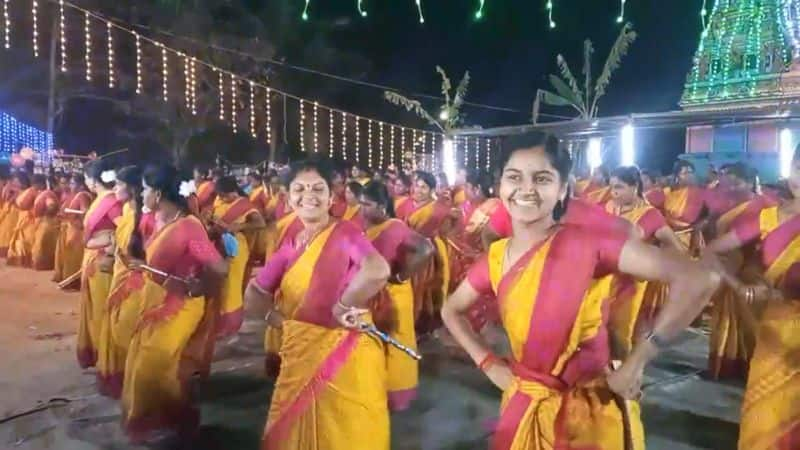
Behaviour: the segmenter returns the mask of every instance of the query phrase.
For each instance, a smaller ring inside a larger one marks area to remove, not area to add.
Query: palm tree
[[[450,136],[451,132],[462,124],[463,117],[460,111],[466,95],[470,79],[469,72],[465,72],[455,91],[451,96],[452,85],[450,80],[443,69],[439,66],[436,66],[436,70],[440,75],[442,79],[441,89],[445,102],[438,113],[430,113],[423,107],[419,101],[410,99],[396,92],[390,91],[384,91],[384,98],[392,104],[405,107],[409,111],[413,111],[419,116],[438,129],[447,136]]]
[[[592,76],[592,57],[594,50],[592,42],[588,39],[584,43],[584,59],[582,73],[584,77],[583,87],[579,86],[578,81],[574,76],[563,56],[558,54],[557,61],[562,76],[550,75],[549,80],[555,92],[540,89],[537,93],[533,106],[533,124],[537,123],[539,114],[540,102],[554,106],[570,106],[580,114],[576,117],[584,120],[596,117],[598,112],[598,101],[606,94],[613,72],[619,68],[622,59],[637,36],[630,23],[626,23],[623,27],[605,62],[602,73],[595,81]]]

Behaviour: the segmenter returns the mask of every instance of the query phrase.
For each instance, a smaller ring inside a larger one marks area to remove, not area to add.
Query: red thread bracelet
[[[485,357],[478,365],[479,369],[484,372],[489,369],[492,365],[498,361],[498,359],[494,354],[490,353],[488,353]]]

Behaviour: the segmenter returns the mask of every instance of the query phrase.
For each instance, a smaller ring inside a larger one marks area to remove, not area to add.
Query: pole
[[[55,115],[55,104],[57,73],[56,63],[57,43],[57,38],[59,35],[58,25],[59,27],[58,14],[52,14],[52,20],[50,46],[49,65],[49,88],[48,99],[47,122],[47,132],[53,135],[54,131]]]

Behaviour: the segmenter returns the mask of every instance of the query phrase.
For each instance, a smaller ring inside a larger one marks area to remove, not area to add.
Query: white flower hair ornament
[[[151,212],[152,212],[152,210],[146,206],[143,205],[142,208],[142,212],[143,214],[147,214]]]
[[[116,181],[117,179],[116,172],[113,170],[102,171],[100,178],[103,183],[112,183]]]
[[[196,193],[196,188],[194,180],[188,181],[182,181],[179,187],[179,193],[182,197],[187,198],[192,194]]]

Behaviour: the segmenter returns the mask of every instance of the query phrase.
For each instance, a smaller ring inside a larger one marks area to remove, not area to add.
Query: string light
[[[5,48],[8,49],[10,48],[11,27],[11,23],[9,11],[9,0],[3,0],[4,29]]]
[[[230,91],[231,103],[231,122],[232,128],[234,133],[238,133],[237,112],[238,107],[237,82],[235,76],[231,75]]]
[[[196,106],[197,106],[196,89],[196,79],[195,58],[191,56],[190,61],[190,74],[191,92],[190,90],[191,98],[191,110],[193,115],[197,115],[197,111]]]
[[[310,0],[305,0],[305,4],[304,9],[301,16],[302,20],[307,21],[309,17],[308,18],[308,14],[307,14],[310,2]]]
[[[115,86],[114,63],[113,33],[112,26],[111,22],[106,22],[107,28],[107,44],[108,58],[107,56],[108,64],[108,82],[109,88],[113,88]]]
[[[438,159],[437,157],[438,153],[437,149],[438,149],[436,142],[437,134],[432,134],[432,166],[431,170],[434,172],[438,171]]]
[[[491,145],[491,140],[487,139],[485,140],[486,154],[485,168],[487,172],[490,171],[491,159],[491,153],[490,149]]]
[[[271,122],[271,90],[268,86],[266,89],[265,110],[266,108],[266,143],[271,145],[271,127],[272,129]]]
[[[415,168],[416,167],[417,163],[417,148],[418,138],[417,136],[418,130],[414,130],[412,133],[412,140],[413,138],[411,153],[412,151],[412,164]]]
[[[253,138],[257,138],[256,125],[255,102],[255,93],[254,82],[250,81],[249,86],[249,117],[250,133]]]
[[[624,16],[625,10],[626,0],[620,0],[621,3],[620,8],[620,13],[616,21],[618,23],[622,23],[624,20]]]
[[[360,124],[358,116],[354,116],[355,122],[355,141],[356,139],[355,146],[355,158],[358,163],[360,163]]]
[[[422,0],[415,0],[416,5],[418,12],[419,19],[419,23],[423,24],[425,22],[422,9],[422,3],[421,5]]]
[[[357,0],[357,7],[359,14],[363,17],[367,17],[367,11],[363,9],[363,0]]]
[[[372,120],[368,120],[368,134],[367,139],[368,159],[367,163],[369,168],[373,168],[373,153],[372,130]]]
[[[401,127],[400,130],[400,143],[401,153],[402,157],[405,157],[406,151],[405,132],[405,128]]]
[[[136,61],[136,93],[141,94],[143,89],[142,88],[143,84],[142,75],[142,52],[140,36],[136,32],[135,35]]]
[[[85,62],[86,70],[85,77],[86,81],[91,81],[92,77],[92,71],[91,54],[92,46],[90,30],[90,22],[91,18],[89,12],[85,11],[84,31],[85,37]]]
[[[548,15],[549,27],[552,29],[556,27],[556,23],[553,19],[553,12],[554,6],[553,2],[556,0],[547,0],[546,9],[547,7]]]
[[[479,0],[479,7],[475,14],[475,18],[479,20],[480,19],[483,17],[483,12],[485,1],[486,0]]]
[[[317,153],[319,152],[318,139],[318,104],[315,100],[313,108],[313,144],[314,152]]]
[[[39,56],[38,38],[38,0],[32,0],[32,39],[34,56],[37,57]]]
[[[480,167],[480,147],[481,139],[477,138],[475,139],[474,156],[474,167],[477,171]]]
[[[334,122],[335,118],[333,109],[328,111],[329,135],[329,157],[332,158],[334,157]]]
[[[347,124],[347,113],[343,112],[341,113],[342,123],[342,133],[341,137],[342,137],[341,141],[342,147],[342,156],[344,160],[348,160],[347,151],[347,136],[346,132]]]
[[[396,160],[395,157],[395,128],[397,127],[391,126],[390,127],[390,164],[394,164]]]
[[[60,55],[60,68],[61,72],[66,72],[67,70],[66,62],[67,58],[66,42],[65,19],[64,0],[59,0],[59,29]]]
[[[299,102],[299,108],[300,116],[299,127],[300,143],[301,151],[304,152],[306,151],[305,146],[304,128],[305,116],[304,105],[304,101],[301,99]]]
[[[218,74],[219,106],[219,120],[224,122],[225,118],[225,92],[224,75],[222,71],[217,70]]]
[[[169,74],[168,63],[168,56],[166,47],[162,44],[158,44],[161,46],[162,60],[162,93],[163,101],[166,102],[168,101],[168,78]]]
[[[384,161],[384,126],[383,122],[378,122],[379,130],[379,168],[385,168]]]
[[[705,30],[706,28],[707,6],[706,8],[707,2],[707,0],[703,0],[701,9],[700,13],[702,26],[702,29]]]
[[[179,53],[179,56],[183,58],[184,86],[184,104],[187,109],[191,106],[190,98],[190,72],[188,56],[182,53]]]

